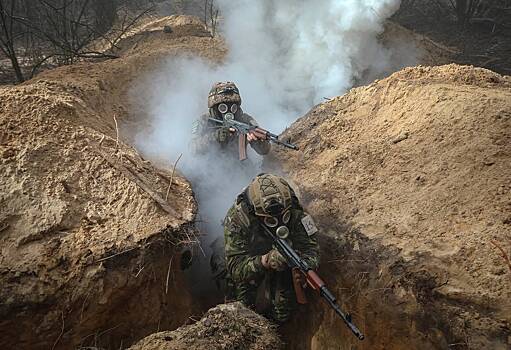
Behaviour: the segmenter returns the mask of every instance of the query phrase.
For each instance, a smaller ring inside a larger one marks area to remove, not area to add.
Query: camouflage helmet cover
[[[259,216],[276,216],[291,207],[292,201],[292,190],[287,182],[282,177],[270,174],[260,174],[254,179],[248,187],[248,197],[255,210],[255,214]]]
[[[211,108],[216,105],[220,103],[236,103],[241,106],[241,98],[238,89],[234,83],[230,82],[218,82],[213,85],[210,91],[208,97],[208,108]]]

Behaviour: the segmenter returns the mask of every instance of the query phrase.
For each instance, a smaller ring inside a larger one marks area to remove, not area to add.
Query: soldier
[[[233,118],[238,121],[256,126],[257,122],[249,115],[243,112],[241,108],[241,98],[238,89],[234,83],[230,82],[216,82],[209,92],[208,101],[209,114],[204,114],[193,124],[194,144],[195,153],[204,154],[212,149],[218,149],[238,154],[238,139],[234,129],[219,127],[217,123],[208,119],[213,118],[220,120],[226,118]],[[260,155],[264,155],[269,152],[271,147],[269,141],[261,139],[257,134],[251,132],[246,135],[246,139],[254,150]]]
[[[265,232],[263,225],[275,232],[278,227],[285,226],[289,229],[288,241],[301,257],[309,264],[312,269],[317,269],[319,262],[319,250],[316,238],[317,229],[309,215],[304,212],[293,190],[283,178],[275,175],[267,174],[259,174],[237,198],[235,204],[229,209],[224,221],[225,255],[226,268],[228,279],[234,288],[234,298],[248,306],[254,308],[256,299],[256,292],[265,277],[269,278],[272,303],[270,317],[278,323],[282,323],[289,319],[296,304],[296,299],[293,287],[293,278],[301,285],[305,285],[305,278],[299,273],[293,275],[284,257],[272,246],[272,242]]]

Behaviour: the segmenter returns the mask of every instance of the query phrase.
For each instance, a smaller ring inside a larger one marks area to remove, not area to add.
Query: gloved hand
[[[303,287],[301,288],[306,288],[307,286],[307,282],[306,278],[304,274],[300,272],[300,270],[296,268],[295,268],[292,270],[292,274],[294,282],[299,285]]]
[[[223,143],[227,142],[229,138],[233,132],[232,130],[228,128],[223,127],[216,130],[215,137],[218,142]]]
[[[247,140],[250,144],[250,142],[259,141],[265,140],[265,136],[262,134],[255,131],[251,131],[247,133]]]
[[[264,267],[268,269],[272,269],[278,271],[283,271],[288,267],[286,259],[275,249],[273,249],[261,257],[261,261]]]

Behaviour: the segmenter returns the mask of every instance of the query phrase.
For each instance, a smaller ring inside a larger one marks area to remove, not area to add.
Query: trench
[[[57,309],[52,302],[32,308],[26,305],[19,312],[16,320],[3,321],[1,328],[9,330],[2,337],[11,337],[15,342],[4,342],[11,349],[15,344],[22,348],[35,349],[53,349],[84,348],[113,349],[124,348],[153,333],[164,330],[172,330],[197,320],[210,308],[223,302],[223,296],[210,273],[211,244],[214,237],[221,237],[222,227],[218,219],[227,209],[214,206],[219,212],[205,214],[200,195],[212,189],[198,190],[199,184],[192,179],[191,184],[200,207],[194,221],[178,229],[155,232],[152,239],[128,252],[116,251],[95,270],[87,285],[85,296],[70,301],[66,309]],[[448,321],[435,314],[433,290],[435,286],[434,277],[419,269],[420,281],[415,280],[416,266],[401,260],[398,251],[370,240],[337,217],[314,217],[320,229],[321,264],[318,272],[338,299],[342,309],[352,314],[354,322],[367,338],[361,342],[352,335],[339,318],[315,293],[308,292],[309,304],[299,307],[291,321],[281,327],[279,331],[287,349],[380,349],[445,348],[447,344],[463,342],[451,333]],[[183,231],[203,236],[202,250],[198,246],[184,247],[172,243],[173,237],[183,236]],[[37,335],[26,333],[26,329],[36,328],[40,323],[48,325]],[[233,201],[242,186],[232,186],[231,193],[225,195]],[[306,192],[300,195],[305,208],[312,199]],[[58,294],[51,298],[67,299],[70,295]]]
[[[342,309],[352,315],[354,322],[365,335],[363,342],[354,337],[342,321],[312,289],[307,292],[308,304],[298,307],[292,319],[278,329],[286,349],[314,350],[319,349],[411,349],[446,348],[450,344],[464,344],[463,339],[454,331],[448,316],[461,310],[436,299],[435,289],[438,285],[438,275],[422,267],[421,260],[431,261],[432,257],[426,256],[407,261],[402,260],[398,249],[383,245],[379,240],[371,240],[338,217],[314,217],[320,229],[321,264],[318,273],[336,297]],[[185,318],[197,319],[210,308],[224,302],[224,296],[211,275],[210,260],[214,238],[222,238],[222,226],[218,214],[226,212],[227,208],[211,213],[204,209],[204,202],[208,207],[210,198],[202,196],[206,187],[206,194],[213,190],[203,183],[196,187],[191,180],[199,207],[194,229],[202,238],[202,245],[184,249],[186,264],[180,265],[185,288],[198,308],[194,310],[183,310]],[[313,198],[306,193],[300,193],[300,184],[293,184],[306,209]],[[280,172],[271,160],[262,167],[267,172]],[[233,200],[240,189],[234,187],[229,197]]]
[[[147,242],[133,250],[107,260],[93,272],[88,292],[78,298],[73,297],[75,285],[70,285],[67,291],[51,296],[45,303],[37,305],[20,304],[7,315],[0,305],[1,344],[6,348],[49,349],[116,349],[125,348],[152,333],[164,330],[172,330],[192,322],[213,306],[223,302],[223,297],[209,273],[210,251],[202,252],[197,246],[185,250],[169,242],[168,238],[181,232],[154,232],[155,241]],[[401,258],[397,249],[387,246],[377,239],[371,240],[338,217],[314,217],[320,229],[321,263],[318,273],[323,278],[343,309],[352,314],[354,322],[367,338],[360,342],[352,335],[339,318],[316,294],[308,291],[309,304],[299,307],[291,321],[278,329],[288,349],[416,349],[449,348],[451,344],[456,344],[455,349],[468,349],[462,335],[451,322],[450,316],[463,311],[463,307],[452,301],[444,300],[435,292],[439,277],[434,272],[422,267],[421,261],[434,259],[429,256],[418,256],[406,262]],[[191,226],[181,229],[221,236],[220,214],[215,214],[211,226],[203,225],[201,198],[197,198],[199,203],[199,214]],[[111,110],[104,113],[110,122],[101,121],[101,131],[114,137]],[[225,195],[232,201],[248,180],[244,180]],[[66,310],[55,306],[57,299],[70,299]],[[312,200],[306,192],[301,194],[305,207]],[[195,190],[200,183],[197,179],[189,178]],[[214,241],[208,239],[204,245],[206,249]],[[128,108],[117,100],[119,109]],[[36,328],[40,333],[26,331]],[[123,252],[113,251],[113,255]],[[226,207],[219,211],[225,213]]]
[[[112,251],[106,260],[86,273],[86,281],[71,281],[68,289],[49,296],[45,303],[38,305],[19,304],[17,308],[5,311],[1,308],[1,342],[6,348],[51,349],[87,348],[110,349],[125,348],[152,333],[164,330],[172,330],[192,322],[213,306],[223,302],[223,297],[209,274],[209,246],[214,239],[206,239],[203,252],[195,246],[190,252],[171,242],[173,237],[182,235],[184,231],[203,233],[208,237],[221,237],[221,225],[218,219],[223,217],[227,208],[212,205],[217,211],[205,219],[203,215],[203,204],[198,196],[199,212],[194,221],[175,230],[165,230],[152,233],[152,239],[142,242],[130,251]],[[459,334],[452,331],[448,316],[462,308],[449,307],[435,296],[436,277],[421,267],[420,260],[405,262],[399,256],[397,249],[386,247],[376,240],[370,240],[337,217],[314,217],[320,229],[321,264],[318,272],[338,299],[342,308],[352,314],[354,322],[366,336],[365,341],[359,342],[319,297],[309,291],[309,304],[299,307],[291,321],[279,329],[287,349],[412,349],[445,348],[450,344],[464,344]],[[236,195],[249,181],[245,177],[239,184],[231,185],[229,193],[222,193],[231,204]],[[196,191],[201,184],[198,179],[188,178],[197,194],[208,192],[212,189]],[[301,193],[301,199],[305,207],[313,200],[307,193]],[[75,290],[77,286],[71,283],[85,284],[82,296]],[[55,306],[59,299],[65,301],[65,308]],[[159,190],[167,190],[168,181]],[[38,329],[35,333],[27,332],[28,329]],[[103,128],[108,129],[108,124],[102,123]]]
[[[112,251],[105,260],[86,273],[84,295],[74,296],[76,285],[70,285],[67,290],[51,296],[41,305],[20,305],[17,310],[10,309],[8,316],[1,307],[2,344],[7,348],[48,349],[90,348],[105,349],[125,348],[152,333],[164,330],[172,330],[192,322],[210,308],[223,302],[223,296],[209,273],[209,246],[213,240],[208,238],[203,243],[204,252],[194,246],[190,251],[172,243],[172,237],[182,236],[183,232],[205,233],[207,237],[219,237],[221,233],[220,214],[216,213],[204,220],[200,197],[196,198],[199,203],[199,213],[194,222],[176,229],[154,232],[152,237],[129,251]],[[437,311],[442,309],[435,302],[435,279],[416,262],[404,262],[397,251],[376,241],[371,241],[337,217],[314,217],[320,229],[321,264],[318,272],[338,299],[342,308],[352,314],[354,322],[367,337],[363,342],[358,341],[319,297],[308,291],[309,304],[299,307],[291,321],[279,330],[287,349],[378,349],[445,348],[448,344],[462,343],[462,339],[451,331],[448,318],[450,310],[439,316]],[[224,194],[232,201],[243,186],[231,186],[232,193]],[[306,206],[313,199],[306,193],[301,193],[302,203]],[[58,299],[66,301],[66,308],[54,306]],[[196,191],[198,183],[191,179],[192,187]],[[27,329],[37,329],[38,333],[29,333]],[[226,208],[220,208],[219,213],[225,213]]]
[[[354,322],[366,337],[363,341],[358,340],[315,291],[307,290],[308,304],[298,306],[291,320],[278,329],[286,349],[310,350],[329,349],[412,349],[446,348],[453,343],[462,344],[463,340],[453,332],[448,317],[435,314],[439,307],[435,302],[434,290],[436,277],[410,262],[406,262],[400,257],[398,249],[383,246],[380,242],[369,240],[360,232],[337,218],[320,217],[316,219],[320,230],[321,264],[318,272],[329,288],[337,297],[343,311],[350,312]],[[191,295],[199,300],[204,312],[222,301],[222,294],[213,288],[208,290],[214,294],[209,294],[203,285],[195,290],[193,285],[188,285]],[[203,261],[199,265],[202,269],[208,261]]]

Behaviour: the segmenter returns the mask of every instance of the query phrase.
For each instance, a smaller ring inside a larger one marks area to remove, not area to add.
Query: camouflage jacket
[[[261,257],[273,248],[271,239],[265,233],[261,222],[251,211],[249,206],[244,199],[244,194],[241,194],[234,205],[230,208],[224,220],[225,254],[227,271],[235,283],[245,281],[255,281],[267,271],[261,262]],[[309,235],[302,222],[303,217],[308,216],[299,205],[293,205],[291,212],[291,217],[288,227],[290,231],[288,241],[297,252],[309,265],[313,269],[317,269],[319,265],[319,250],[315,232]]]
[[[209,120],[209,114],[204,114],[199,119],[194,122],[192,130],[193,136],[192,146],[197,154],[204,154],[213,149],[230,152],[234,154],[238,155],[238,134],[231,134],[223,144],[216,140],[216,132],[218,129],[218,124]],[[258,140],[248,143],[258,154],[263,155],[269,153],[271,146],[269,141]],[[245,113],[241,112],[239,116],[236,116],[236,119],[247,124],[258,125],[255,119]]]

